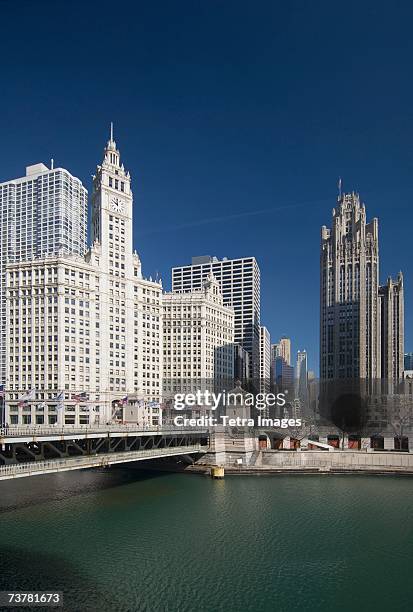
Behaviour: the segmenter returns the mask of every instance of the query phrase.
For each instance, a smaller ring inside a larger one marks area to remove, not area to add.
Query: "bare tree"
[[[315,417],[313,412],[307,409],[307,405],[302,405],[302,402],[298,399],[296,399],[289,403],[285,406],[285,418],[292,419],[301,419],[301,425],[289,426],[286,430],[286,435],[287,435],[301,443],[304,439],[308,438],[311,434],[316,434],[317,431]]]
[[[413,402],[412,398],[404,396],[395,396],[388,409],[389,424],[398,442],[399,450],[402,450],[403,440],[411,429],[413,421]]]

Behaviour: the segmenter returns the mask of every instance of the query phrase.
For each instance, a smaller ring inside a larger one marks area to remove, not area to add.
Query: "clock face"
[[[112,211],[119,213],[123,213],[125,209],[124,203],[120,198],[116,197],[112,197],[110,200],[110,207]]]

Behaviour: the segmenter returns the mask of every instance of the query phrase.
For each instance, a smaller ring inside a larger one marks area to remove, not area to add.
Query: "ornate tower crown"
[[[118,168],[120,167],[120,154],[116,146],[116,143],[113,137],[113,122],[111,122],[110,127],[110,137],[104,150],[104,157],[102,165],[115,167]]]
[[[120,153],[114,140],[113,123],[110,123],[110,135],[104,150],[102,163],[97,166],[96,174],[93,178],[92,209],[92,241],[96,240],[102,244],[109,244],[113,239],[114,231],[112,218],[115,214],[116,219],[122,219],[122,223],[127,222],[126,226],[122,228],[122,247],[128,253],[132,254],[132,217],[133,195],[131,189],[131,178],[120,159]]]
[[[132,195],[130,187],[130,173],[126,171],[124,166],[120,161],[120,153],[114,140],[113,129],[113,124],[111,121],[110,128],[110,136],[104,149],[102,164],[97,166],[96,174],[94,177],[94,190],[97,191],[102,184],[106,185],[117,190],[119,188],[121,193]]]

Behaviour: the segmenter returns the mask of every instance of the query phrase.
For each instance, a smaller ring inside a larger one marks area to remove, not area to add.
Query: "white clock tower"
[[[96,297],[99,313],[99,325],[96,329],[99,338],[101,355],[99,370],[101,390],[110,398],[119,400],[127,395],[130,400],[137,394],[152,400],[160,399],[162,385],[162,287],[161,283],[142,278],[140,257],[133,250],[133,197],[131,189],[131,177],[120,161],[120,154],[113,137],[113,127],[111,123],[110,137],[105,147],[103,161],[97,168],[93,181],[92,208],[92,236],[91,261],[99,270],[99,287]]]
[[[97,166],[96,174],[93,179],[92,212],[92,243],[100,243],[102,251],[102,268],[114,276],[125,277],[133,276],[132,248],[133,238],[132,215],[133,199],[130,174],[126,172],[124,166],[120,162],[120,155],[113,137],[113,124],[111,124],[110,137],[104,150],[104,157],[101,165]]]
[[[13,353],[13,358],[7,358],[9,387],[7,391],[8,410],[7,419],[16,424],[55,423],[57,417],[60,424],[75,425],[90,424],[97,420],[102,424],[112,420],[122,404],[122,419],[127,420],[133,406],[141,406],[140,401],[159,402],[162,396],[163,340],[162,283],[142,277],[139,255],[133,252],[132,195],[129,174],[121,163],[111,127],[110,138],[105,148],[103,161],[97,168],[93,181],[92,210],[92,244],[85,256],[60,254],[30,261],[19,261],[14,264],[16,272],[8,272],[7,284],[26,307],[26,275],[33,281],[28,320],[35,322],[34,314],[50,293],[54,294],[55,342],[50,343],[46,365],[25,367],[16,378],[14,364],[26,362],[26,354],[32,351],[32,338],[37,351],[44,352],[42,324],[36,325],[23,341],[19,333],[19,322],[10,316],[6,327],[12,331],[5,350]],[[22,389],[36,389],[36,402],[32,403],[31,414],[18,407]],[[64,405],[56,417],[56,400],[59,393],[65,393]],[[44,412],[39,416],[36,410],[38,401],[44,402]],[[24,293],[19,291],[20,281],[25,285]],[[86,399],[80,401],[79,393],[85,394]]]

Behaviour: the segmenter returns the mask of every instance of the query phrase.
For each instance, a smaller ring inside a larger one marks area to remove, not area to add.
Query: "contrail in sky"
[[[286,210],[302,208],[311,204],[331,202],[331,198],[325,198],[327,199],[313,201],[309,201],[270,208],[261,209],[242,212],[219,216],[198,219],[177,225],[158,227],[146,230],[141,233],[141,235],[146,235],[156,233],[162,233],[168,231],[178,231],[183,229],[199,227],[204,225],[218,223],[256,216],[268,213],[273,213]]]

